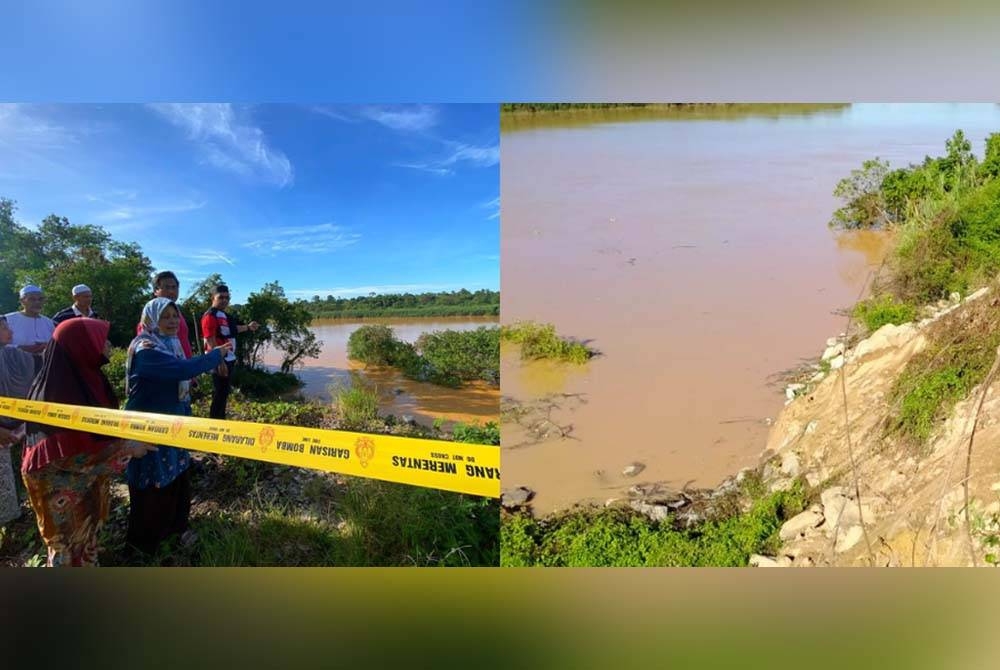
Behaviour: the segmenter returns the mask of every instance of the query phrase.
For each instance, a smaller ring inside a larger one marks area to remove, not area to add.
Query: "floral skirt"
[[[23,473],[23,479],[38,522],[39,531],[46,545],[49,567],[92,566],[98,565],[98,535],[109,513],[111,477],[123,471],[129,459],[120,442],[116,442],[97,454],[83,454],[53,462],[40,470]]]

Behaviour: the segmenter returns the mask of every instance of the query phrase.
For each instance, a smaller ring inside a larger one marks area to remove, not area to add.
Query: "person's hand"
[[[223,358],[232,350],[231,342],[227,341],[226,342],[213,348],[213,351],[219,350]]]
[[[254,321],[251,321],[248,325],[248,329],[252,332],[258,330],[259,326],[258,322]]]
[[[18,441],[13,432],[0,426],[0,448],[8,447]]]
[[[132,458],[141,458],[150,452],[154,452],[158,451],[158,447],[154,445],[138,441],[128,440],[125,444],[124,450],[125,454]]]

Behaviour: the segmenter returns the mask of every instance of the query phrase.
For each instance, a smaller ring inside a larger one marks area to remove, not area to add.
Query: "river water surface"
[[[310,326],[323,346],[318,359],[306,359],[304,367],[296,368],[296,373],[304,383],[302,394],[325,402],[331,400],[331,387],[349,386],[354,373],[378,389],[380,397],[380,413],[411,417],[423,425],[431,425],[435,419],[441,418],[448,422],[477,422],[499,421],[500,391],[484,382],[478,382],[456,389],[410,380],[393,368],[367,366],[347,359],[347,343],[351,333],[365,324],[383,324],[392,327],[398,339],[413,343],[422,333],[444,330],[464,331],[497,324],[495,319],[472,317],[435,317],[427,318],[386,319],[382,318],[353,321],[334,319],[316,319]],[[274,367],[280,365],[281,355],[271,349],[265,356],[265,364]]]
[[[1000,130],[1000,110],[994,105],[856,105],[812,113],[754,115],[662,113],[655,115],[594,114],[534,124],[528,118],[505,124],[501,135],[502,321],[534,320],[554,323],[560,333],[589,341],[602,355],[582,367],[518,361],[515,349],[503,349],[501,371],[503,395],[522,402],[556,393],[548,416],[568,434],[533,444],[522,425],[503,424],[504,487],[525,485],[536,491],[536,511],[547,512],[581,501],[620,497],[632,483],[650,481],[711,486],[742,467],[755,464],[766,439],[767,421],[781,410],[785,398],[774,376],[820,355],[827,338],[844,330],[846,318],[836,312],[851,305],[886,251],[886,240],[878,234],[835,234],[825,225],[840,202],[831,195],[838,181],[876,155],[899,167],[944,153],[945,140],[961,127],[981,157],[985,135]],[[647,466],[634,480],[622,476],[622,469],[635,460]]]

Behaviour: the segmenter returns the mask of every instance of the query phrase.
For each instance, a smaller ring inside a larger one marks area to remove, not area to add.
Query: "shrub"
[[[352,430],[363,430],[371,426],[378,418],[378,394],[375,389],[365,386],[355,379],[350,386],[333,389],[331,394],[334,398],[334,403],[339,417],[345,429]]]
[[[349,358],[368,364],[377,365],[394,365],[396,360],[400,343],[391,327],[383,325],[365,325],[352,332],[348,340],[347,350]]]
[[[916,316],[916,309],[913,305],[897,302],[890,294],[860,302],[855,306],[853,317],[863,323],[869,332],[873,332],[887,324],[901,324],[914,320]]]
[[[550,359],[581,364],[588,360],[597,353],[582,343],[563,338],[557,335],[553,324],[541,324],[529,321],[516,323],[509,326],[502,326],[500,334],[502,339],[516,343],[521,344],[521,358],[526,359]]]
[[[109,362],[102,367],[103,371],[111,384],[120,403],[124,403],[126,396],[126,374],[127,352],[126,348],[114,348],[109,359]]]
[[[470,424],[456,423],[452,431],[453,439],[457,442],[492,445],[500,446],[500,432],[499,425],[495,422],[487,422],[483,427],[476,423]]]
[[[471,331],[458,331],[448,330],[422,334],[417,341],[415,347],[426,363],[429,380],[451,386],[459,386],[462,382],[480,379],[499,386],[499,355],[500,329],[495,327],[481,327]]]

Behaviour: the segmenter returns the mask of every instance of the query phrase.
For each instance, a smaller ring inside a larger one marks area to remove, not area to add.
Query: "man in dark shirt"
[[[227,285],[221,284],[212,289],[212,307],[204,313],[201,320],[202,332],[206,352],[229,341],[232,346],[224,361],[213,373],[213,396],[210,411],[210,418],[225,419],[228,396],[231,388],[231,374],[235,360],[236,334],[248,331],[256,331],[259,326],[255,320],[246,325],[239,324],[224,310],[229,306],[230,294]]]
[[[51,318],[56,325],[71,318],[84,316],[92,318],[99,318],[98,314],[91,308],[92,300],[92,291],[86,284],[78,284],[72,288],[72,292],[73,304],[58,312]]]

